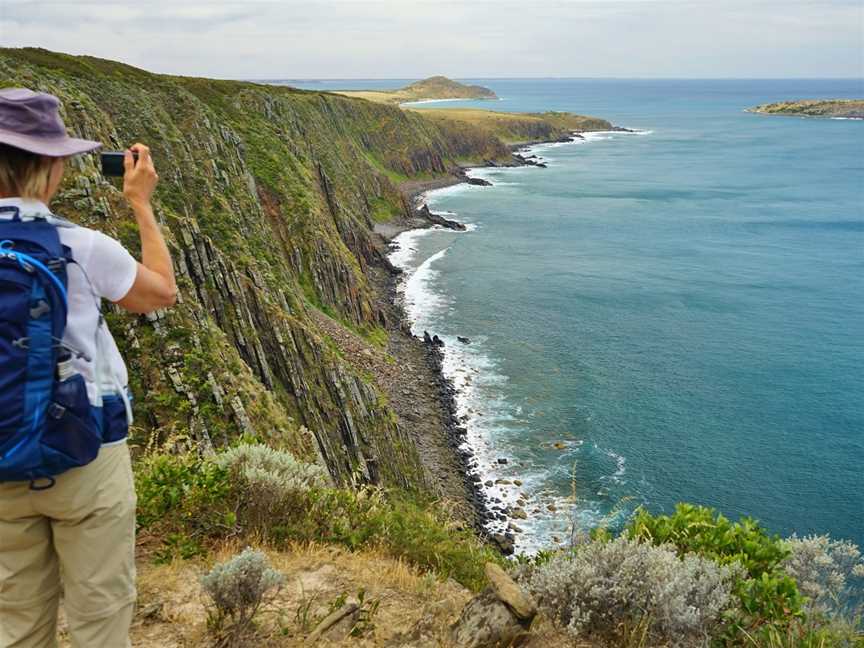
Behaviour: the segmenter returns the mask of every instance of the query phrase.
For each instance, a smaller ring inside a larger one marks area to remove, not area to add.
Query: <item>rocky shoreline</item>
[[[379,306],[388,314],[389,351],[396,359],[402,374],[412,383],[419,375],[420,390],[409,391],[407,401],[400,399],[390,402],[407,428],[411,429],[419,448],[423,465],[432,477],[432,489],[445,498],[455,498],[458,502],[450,502],[458,516],[470,524],[480,536],[494,541],[505,555],[513,552],[513,539],[490,538],[486,528],[496,514],[481,487],[480,477],[476,475],[472,460],[474,453],[462,446],[467,429],[457,419],[457,389],[443,373],[443,342],[428,333],[422,338],[413,335],[407,316],[399,298],[398,287],[403,272],[391,264],[387,257],[392,248],[392,240],[404,231],[440,226],[456,230],[464,230],[466,225],[431,212],[426,204],[418,204],[418,198],[427,191],[468,181],[464,171],[456,168],[450,176],[426,182],[414,182],[403,188],[407,211],[400,219],[376,226],[382,271],[375,276],[382,302]],[[412,407],[425,396],[434,401],[437,410],[421,418]]]
[[[515,144],[511,147],[513,156],[511,164],[501,165],[490,162],[478,167],[459,167],[452,170],[449,176],[428,181],[412,181],[402,186],[406,211],[399,219],[376,225],[375,230],[380,237],[379,250],[386,273],[379,290],[386,303],[381,304],[399,324],[389,327],[398,362],[410,373],[423,370],[411,364],[411,354],[405,352],[407,347],[421,348],[426,372],[433,378],[428,382],[441,409],[439,437],[442,433],[459,474],[438,478],[447,481],[460,480],[464,499],[471,509],[471,521],[477,533],[493,543],[506,555],[514,553],[515,534],[511,524],[503,532],[489,533],[489,523],[506,521],[511,517],[504,504],[490,499],[485,492],[473,450],[464,443],[467,430],[458,416],[457,388],[443,373],[444,343],[434,333],[424,332],[423,339],[413,335],[409,321],[399,298],[398,287],[402,272],[387,260],[394,238],[404,231],[429,228],[437,226],[460,231],[466,230],[465,225],[432,212],[421,198],[428,191],[463,183],[486,186],[493,184],[485,179],[469,177],[468,169],[501,166],[547,166],[535,155],[526,155],[520,152],[527,147],[547,143],[569,142],[585,138],[576,131],[570,136],[548,141],[538,141]],[[440,467],[421,449],[421,460],[431,472],[440,472]],[[453,493],[454,485],[437,483],[436,488]],[[417,424],[409,416],[406,425]]]
[[[415,372],[427,372],[430,379],[424,381],[440,409],[439,428],[425,431],[444,440],[450,461],[442,459],[441,447],[434,459],[428,451],[428,438],[417,439],[421,447],[421,460],[429,471],[437,474],[435,487],[441,492],[452,494],[462,490],[462,503],[471,508],[468,515],[462,507],[462,518],[470,521],[478,534],[493,543],[506,555],[514,554],[516,528],[512,522],[513,518],[524,518],[523,508],[510,508],[496,498],[490,498],[484,490],[474,451],[464,443],[467,429],[458,416],[458,390],[443,372],[444,344],[435,333],[425,331],[422,338],[414,335],[399,297],[398,286],[403,272],[391,264],[387,257],[392,250],[392,241],[402,232],[438,226],[459,231],[467,229],[464,224],[433,212],[421,199],[426,192],[463,183],[485,186],[493,185],[488,180],[468,176],[470,168],[534,166],[545,169],[546,163],[539,156],[525,152],[528,147],[544,144],[571,142],[585,138],[579,131],[556,139],[525,142],[511,145],[512,161],[503,165],[488,161],[481,165],[453,168],[450,175],[426,181],[409,181],[402,186],[405,213],[398,219],[376,224],[375,231],[379,235],[378,247],[385,274],[379,285],[379,294],[383,296],[381,306],[390,315],[391,348],[403,371],[410,375]],[[494,522],[508,524],[501,532],[490,533],[488,526]],[[406,419],[406,427],[416,427],[419,422],[409,414]],[[613,127],[613,131],[633,133],[632,129]],[[417,351],[423,358],[423,367],[417,367]],[[398,414],[401,404],[393,403]],[[471,340],[459,339],[464,344]]]

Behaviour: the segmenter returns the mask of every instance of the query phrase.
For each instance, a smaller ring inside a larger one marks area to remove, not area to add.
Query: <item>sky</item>
[[[459,78],[518,77],[608,77],[777,78],[864,77],[864,0],[377,0],[259,0],[251,1],[153,0],[92,2],[87,0],[0,0],[0,46],[35,46],[75,54],[87,54],[120,61],[155,72],[224,78],[262,79],[337,78],[418,78],[438,74]]]

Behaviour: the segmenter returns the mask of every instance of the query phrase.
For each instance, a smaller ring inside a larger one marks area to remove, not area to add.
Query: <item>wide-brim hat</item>
[[[0,90],[0,143],[30,152],[51,157],[65,157],[92,151],[100,147],[101,143],[94,141],[69,137],[59,112],[60,101],[51,94],[36,92],[23,88],[8,88]]]

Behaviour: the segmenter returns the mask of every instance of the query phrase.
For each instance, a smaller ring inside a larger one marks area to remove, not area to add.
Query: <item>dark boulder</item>
[[[467,230],[464,224],[454,220],[448,219],[431,211],[425,203],[424,205],[416,211],[417,216],[423,218],[432,223],[446,228],[461,231]]]
[[[496,533],[491,536],[491,539],[494,543],[505,556],[511,555],[515,552],[514,536],[511,534]]]

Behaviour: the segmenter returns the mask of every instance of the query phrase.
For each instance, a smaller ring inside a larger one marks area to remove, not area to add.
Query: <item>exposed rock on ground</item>
[[[466,605],[463,609],[459,619],[450,630],[453,644],[467,648],[503,648],[522,645],[527,641],[533,620],[537,613],[537,605],[531,596],[523,591],[499,566],[489,563],[485,569],[490,581],[490,586]]]

